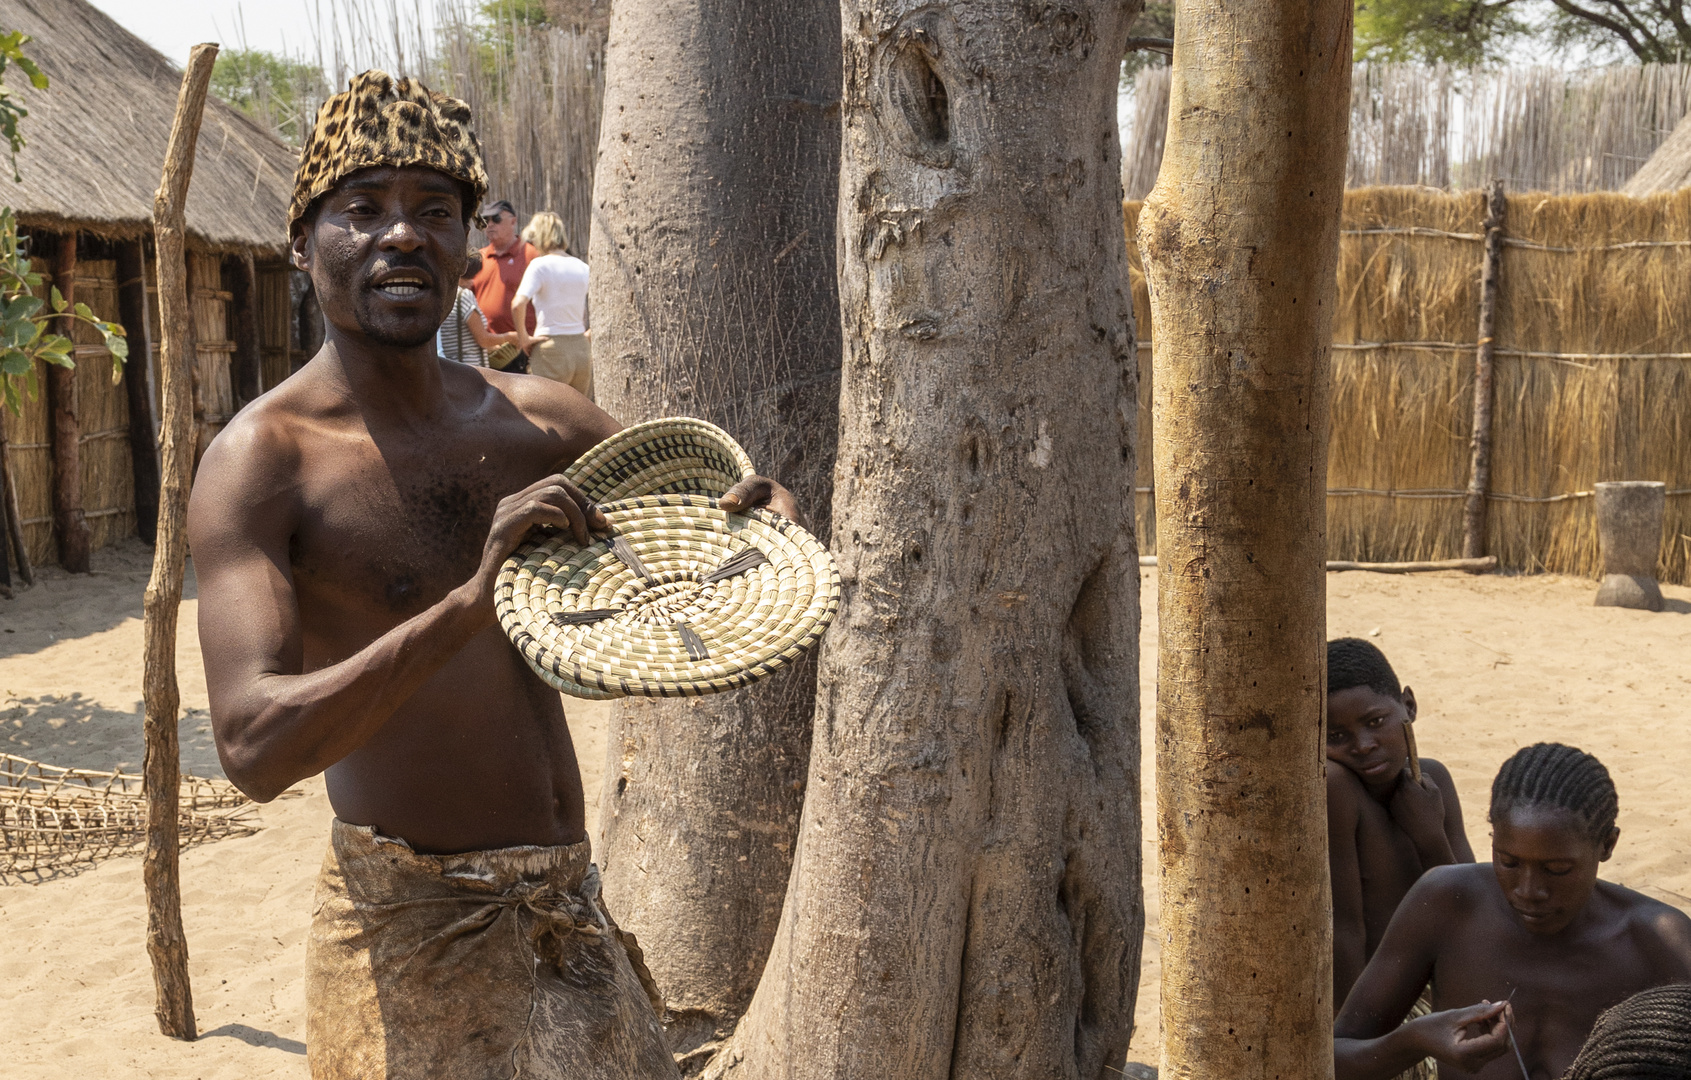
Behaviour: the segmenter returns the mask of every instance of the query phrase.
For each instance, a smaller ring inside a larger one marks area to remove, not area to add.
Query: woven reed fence
[[[80,417],[80,456],[83,505],[95,549],[135,532],[133,477],[128,436],[129,411],[124,386],[113,382],[111,357],[91,328],[78,325],[74,331],[77,393]],[[40,394],[23,402],[21,415],[7,417],[9,450],[26,545],[35,566],[56,562],[52,523],[52,487],[51,418],[43,379]],[[100,319],[118,319],[116,262],[109,260],[81,260],[76,273],[76,300],[87,304]],[[46,273],[39,294],[45,298],[51,286],[51,275]]]
[[[146,841],[146,811],[140,774],[62,768],[0,753],[0,883],[41,880],[113,855],[138,851]],[[179,815],[181,846],[257,832],[253,803],[226,781],[184,775],[182,779]]]
[[[1606,193],[1564,196],[1533,193],[1510,196],[1497,306],[1492,484],[1487,548],[1506,568],[1596,576],[1601,565],[1591,487],[1599,480],[1664,480],[1670,492],[1659,569],[1661,580],[1691,585],[1691,190],[1639,199]],[[1382,562],[1460,557],[1462,508],[1468,477],[1474,358],[1483,256],[1483,195],[1410,188],[1363,188],[1346,193],[1334,338],[1328,513],[1329,558]],[[1125,206],[1135,307],[1141,333],[1140,534],[1142,552],[1156,551],[1151,497],[1150,370],[1154,334],[1134,235],[1140,204]]]
[[[1666,138],[1691,107],[1691,64],[1628,65],[1572,72],[1533,66],[1474,71],[1432,64],[1358,63],[1353,73],[1347,186],[1422,185],[1446,189],[1476,187],[1499,177],[1512,189],[1575,193],[1619,189]],[[1137,75],[1127,103],[1122,180],[1127,197],[1140,200],[1150,191],[1162,158],[1168,107],[1168,67],[1151,65]]]

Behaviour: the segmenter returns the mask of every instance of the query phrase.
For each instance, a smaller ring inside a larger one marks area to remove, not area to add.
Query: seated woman
[[[1439,1059],[1441,1080],[1469,1077],[1497,1080],[1554,1080],[1570,1066],[1600,1013],[1644,989],[1691,981],[1691,918],[1671,907],[1597,877],[1598,865],[1610,857],[1618,839],[1616,790],[1605,768],[1592,756],[1565,745],[1541,743],[1519,751],[1499,770],[1491,795],[1492,864],[1449,865],[1431,870],[1409,891],[1334,1024],[1336,1080],[1389,1080],[1427,1055]],[[1433,1014],[1403,1022],[1429,978],[1433,988]]]

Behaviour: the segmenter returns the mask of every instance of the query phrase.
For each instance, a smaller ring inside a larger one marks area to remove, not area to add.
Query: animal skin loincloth
[[[418,855],[406,843],[336,820],[319,881],[307,957],[307,1040],[313,1080],[408,1080],[444,1076],[458,1080],[641,1080],[678,1077],[657,1019],[661,1006],[632,936],[620,931],[604,910],[587,842],[565,847],[522,847],[447,856]]]

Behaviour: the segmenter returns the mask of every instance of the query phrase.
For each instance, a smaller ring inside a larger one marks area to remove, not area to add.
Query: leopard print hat
[[[395,79],[381,70],[368,70],[350,79],[349,89],[324,101],[302,151],[289,212],[289,231],[317,198],[334,187],[344,177],[360,169],[379,166],[426,166],[472,186],[475,207],[487,196],[488,184],[479,144],[470,127],[471,111],[464,102],[430,90],[414,79]]]

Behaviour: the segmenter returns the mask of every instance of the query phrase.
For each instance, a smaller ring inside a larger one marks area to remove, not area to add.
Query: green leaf
[[[54,312],[59,313],[64,311],[67,305],[60,291],[57,286],[53,286],[50,291],[51,304]]]
[[[129,350],[127,341],[120,328],[118,333],[112,333],[107,328],[112,324],[101,324],[101,328],[105,346],[111,353],[115,362],[120,366],[128,358]]]
[[[32,365],[31,358],[25,353],[17,349],[9,349],[0,354],[0,373],[10,376],[22,375],[31,369]]]
[[[92,322],[96,321],[93,313],[86,303],[78,302],[74,306],[74,313],[78,318]]]
[[[8,322],[15,320],[26,319],[35,314],[43,305],[42,299],[25,293],[21,293],[11,298],[0,318]]]

